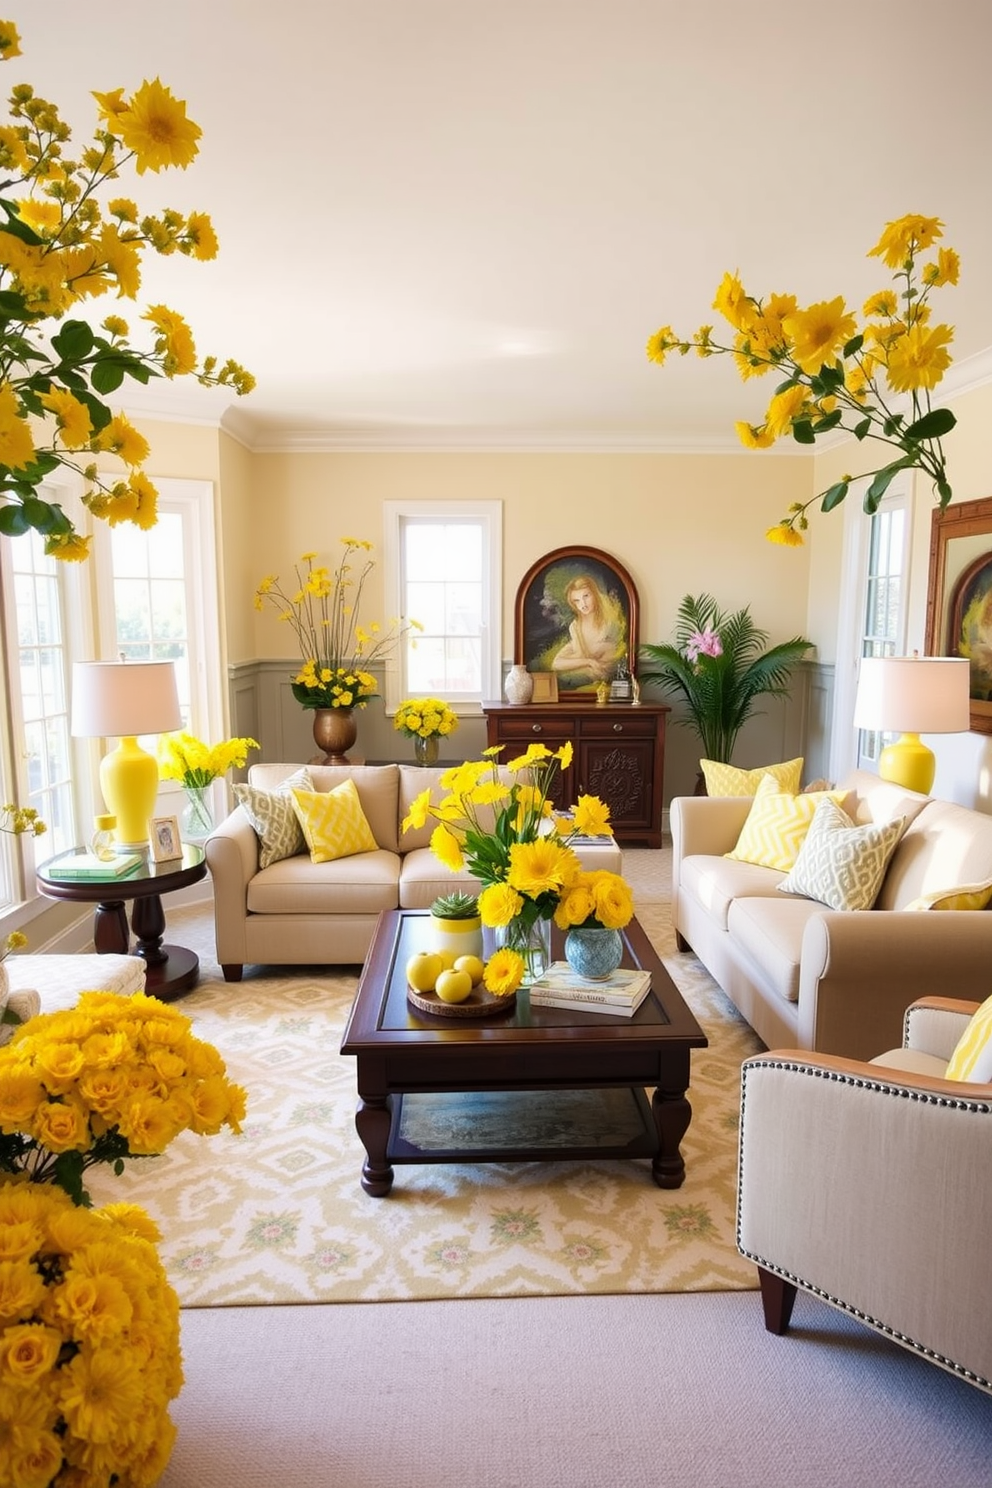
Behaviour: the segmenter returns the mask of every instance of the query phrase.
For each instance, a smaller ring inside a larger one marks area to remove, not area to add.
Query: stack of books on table
[[[567,962],[555,962],[529,987],[531,1006],[544,1006],[603,1013],[618,1016],[632,1016],[651,989],[650,972],[620,967],[607,978],[594,980],[579,977]]]
[[[89,852],[81,852],[67,855],[50,865],[46,871],[51,878],[82,878],[121,878],[143,862],[142,854],[117,854],[111,859],[104,860]]]

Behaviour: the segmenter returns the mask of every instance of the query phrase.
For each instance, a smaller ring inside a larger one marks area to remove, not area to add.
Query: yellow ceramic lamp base
[[[896,742],[884,748],[880,756],[879,769],[880,778],[896,783],[906,788],[922,794],[929,794],[934,781],[936,760],[933,751],[923,744],[918,733],[904,732]]]
[[[109,812],[116,817],[115,847],[118,852],[145,848],[148,843],[148,821],[154,814],[159,784],[159,772],[157,760],[139,745],[135,736],[122,736],[117,748],[102,758],[100,769],[101,788]]]

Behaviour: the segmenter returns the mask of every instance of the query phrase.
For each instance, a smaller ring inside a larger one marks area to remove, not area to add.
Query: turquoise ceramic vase
[[[573,927],[567,932],[565,940],[565,956],[573,971],[584,979],[597,980],[608,978],[620,965],[623,953],[623,942],[619,931],[600,927]]]

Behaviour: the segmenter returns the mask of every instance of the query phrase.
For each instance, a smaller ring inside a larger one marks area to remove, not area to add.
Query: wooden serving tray
[[[516,1002],[516,991],[504,997],[496,997],[481,984],[474,986],[466,999],[458,1003],[446,1003],[434,992],[420,992],[407,984],[407,999],[418,1011],[448,1018],[481,1018],[513,1009]]]

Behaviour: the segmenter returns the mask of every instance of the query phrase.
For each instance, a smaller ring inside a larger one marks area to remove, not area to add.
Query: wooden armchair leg
[[[243,964],[231,963],[222,964],[222,970],[225,980],[229,982],[242,980],[243,971]]]
[[[788,1331],[797,1290],[795,1285],[788,1282],[782,1277],[759,1266],[758,1271],[766,1330],[778,1335],[783,1335]]]

